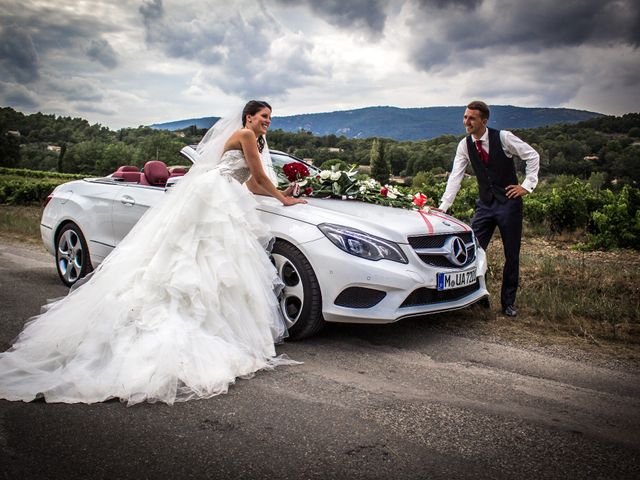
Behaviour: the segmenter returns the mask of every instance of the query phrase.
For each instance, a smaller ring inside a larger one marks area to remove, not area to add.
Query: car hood
[[[273,197],[255,196],[259,203],[259,210],[315,225],[328,223],[346,226],[399,243],[407,243],[407,237],[416,235],[460,233],[471,230],[466,224],[444,213],[412,210],[369,204],[354,200],[307,198],[308,204],[285,207]]]

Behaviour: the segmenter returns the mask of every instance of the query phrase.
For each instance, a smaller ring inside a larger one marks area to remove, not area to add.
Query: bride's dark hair
[[[263,101],[251,100],[245,106],[242,113],[242,126],[245,127],[246,125],[246,119],[247,115],[254,115],[261,110],[265,108],[272,110],[272,108],[267,102]],[[257,140],[257,145],[260,152],[264,149],[265,142],[264,138],[261,134]]]

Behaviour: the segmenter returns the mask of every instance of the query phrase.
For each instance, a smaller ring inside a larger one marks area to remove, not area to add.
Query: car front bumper
[[[424,264],[408,245],[401,245],[409,261],[408,265],[387,260],[373,261],[363,259],[349,254],[339,249],[325,238],[298,245],[312,265],[321,287],[324,319],[329,322],[360,323],[378,324],[395,322],[404,318],[442,312],[464,308],[489,295],[485,285],[486,259],[484,251],[478,248],[476,260],[462,270],[477,269],[477,284],[466,288],[437,292],[437,273],[454,271],[454,269],[444,269]],[[353,292],[356,297],[365,300],[358,302],[349,300],[349,292]],[[360,303],[359,307],[344,306],[351,303]]]

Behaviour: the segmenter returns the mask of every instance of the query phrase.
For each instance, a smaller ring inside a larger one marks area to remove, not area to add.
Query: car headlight
[[[373,261],[384,259],[407,264],[408,261],[401,249],[396,243],[373,236],[361,231],[337,225],[329,224],[324,223],[317,226],[329,240],[340,249],[350,254]]]

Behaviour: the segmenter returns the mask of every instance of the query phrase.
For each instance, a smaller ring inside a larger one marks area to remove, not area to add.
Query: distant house
[[[596,161],[600,158],[596,155],[588,155],[583,157],[583,159],[587,161]]]
[[[183,138],[185,137],[185,133],[180,131],[176,132],[173,133],[178,137]]]
[[[370,175],[371,173],[371,169],[370,165],[358,165],[358,167],[357,168],[359,173],[364,174]]]
[[[334,153],[340,153],[344,151],[342,148],[333,147],[329,147],[328,146],[327,151]]]
[[[19,137],[21,136],[20,132],[17,130],[10,130],[5,134],[9,135]]]
[[[56,145],[48,145],[47,148],[48,151],[50,151],[58,153],[61,151],[61,147]]]
[[[392,175],[389,180],[391,184],[404,185],[406,184],[406,180],[405,177],[398,176],[394,176]],[[360,173],[362,173],[361,170]]]

